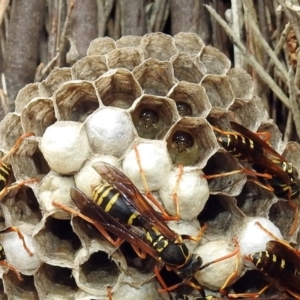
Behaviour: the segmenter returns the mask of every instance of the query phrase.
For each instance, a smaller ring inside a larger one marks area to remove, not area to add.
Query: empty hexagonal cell
[[[39,97],[39,83],[30,83],[32,84],[28,84],[19,91],[16,98],[15,103],[15,112],[21,113],[23,109],[33,98],[38,97]]]
[[[19,115],[15,113],[8,113],[3,119],[1,123],[0,124],[0,136],[1,144],[0,146],[2,151],[6,152],[10,150],[16,142],[19,137],[22,136],[23,132],[21,121]]]
[[[136,99],[141,96],[142,90],[138,83],[133,76],[128,70],[124,69],[113,69],[102,75],[99,79],[95,81],[95,85],[98,92],[100,96],[101,100],[104,105],[109,106],[117,107],[126,109],[129,108]]]
[[[205,46],[205,45],[201,38],[197,34],[188,32],[180,32],[174,36],[174,39],[176,47],[180,52],[186,52],[194,54],[196,54],[200,53]]]
[[[175,44],[172,37],[163,33],[158,32],[156,33],[150,33],[143,36],[141,41],[140,43],[140,47],[144,55],[145,59],[152,58],[162,61],[170,60],[171,57],[177,53],[177,48],[176,50]]]
[[[173,100],[165,97],[161,97],[149,95],[145,95],[141,97],[141,98],[132,109],[131,114],[133,122],[139,136],[143,138],[153,139],[157,139],[162,137],[172,125],[179,117]]]
[[[42,215],[35,195],[33,191],[30,187],[26,186],[22,186],[21,188],[16,191],[9,193],[5,198],[3,202],[2,200],[3,211],[10,216],[10,224],[14,224],[16,226],[23,223],[27,223],[35,225],[42,219]]]
[[[111,260],[111,259],[107,253],[103,251],[98,251],[91,254],[88,260],[80,265],[78,269],[79,271],[76,270],[74,274],[78,287],[87,292],[96,296],[107,296],[107,287],[112,287],[117,284],[118,278],[121,272],[120,269],[115,262]]]
[[[54,98],[54,102],[56,106],[58,113],[58,119],[64,121],[68,120],[75,121],[79,121],[83,122],[89,114],[90,114],[99,107],[99,100],[96,92],[94,87],[92,83],[85,81],[80,82],[69,82],[63,85],[59,88],[55,94]]]
[[[47,264],[43,264],[34,277],[34,282],[40,299],[50,300],[51,299],[67,299],[65,300],[79,299],[86,300],[91,299],[91,295],[86,294],[86,293],[78,288],[74,279],[72,276],[72,270],[64,267],[54,266]]]
[[[300,149],[300,145],[296,142],[291,141],[287,143],[284,150],[282,154],[285,158],[296,166],[296,168],[299,168],[300,166],[300,155],[299,157]],[[272,142],[271,143],[272,145]]]
[[[142,38],[141,36],[137,36],[127,35],[128,36],[123,36],[119,39],[116,42],[116,46],[117,48],[134,47],[138,47]]]
[[[98,38],[93,40],[90,44],[88,48],[87,53],[88,56],[97,55],[104,55],[115,49],[116,49],[115,41],[111,38],[107,37],[100,37]]]
[[[243,187],[247,179],[246,175],[242,173],[238,173],[231,175],[226,175],[226,176],[208,179],[209,189],[211,194],[217,194],[219,193],[231,196],[235,196],[240,194]],[[223,173],[228,172],[236,171],[242,169],[236,158],[234,158],[231,154],[224,150],[220,150],[212,156],[208,161],[206,166],[204,167],[203,171],[205,175],[219,175]]]
[[[46,79],[42,81],[39,85],[39,89],[40,97],[52,97],[53,94],[62,83],[72,80],[72,77],[70,68],[56,68],[48,75]]]
[[[256,130],[259,125],[261,121],[261,111],[254,101],[245,101],[237,99],[236,99],[229,109],[234,112],[235,117],[238,122],[244,124],[242,125],[253,130],[255,129]]]
[[[227,76],[209,75],[208,75],[202,80],[201,84],[205,89],[210,102],[212,106],[224,108],[226,109],[233,103],[234,99],[234,94],[233,94],[229,80]]]
[[[156,278],[153,278],[153,273],[149,274],[150,273],[143,274],[138,272],[134,269],[129,270],[131,271],[123,272],[120,276],[120,278],[117,286],[112,289],[112,293],[113,299],[121,299],[125,300],[138,299],[154,299],[158,300],[163,299],[167,299],[162,294],[158,292],[158,286]]]
[[[113,69],[114,68],[123,68],[127,69],[131,71],[134,67],[138,65],[143,61],[143,57],[139,50],[135,48],[127,47],[128,48],[123,48],[114,50],[109,53],[107,59],[109,68]]]
[[[254,84],[252,78],[249,73],[248,73],[244,70],[240,68],[232,68],[228,71],[227,75],[229,79],[235,98],[251,100],[253,96],[254,88]]]
[[[279,201],[277,202],[272,204],[271,208],[270,208],[268,216],[270,220],[271,221],[279,228],[281,233],[287,238],[284,239],[288,240],[291,238],[291,234],[289,234],[294,218],[295,212],[294,208],[286,201]],[[297,226],[296,230],[293,236],[298,234],[299,230],[299,226]]]
[[[33,236],[36,245],[36,249],[40,257],[44,262],[65,267],[73,267],[75,255],[77,251],[81,245],[80,241],[78,237],[73,231],[69,220],[63,220],[54,218],[51,216],[47,216],[49,217],[44,217],[40,224],[38,225],[35,233]]]
[[[214,47],[210,46],[205,46],[202,51],[200,57],[200,59],[207,69],[207,74],[214,74],[221,75],[226,74],[229,70],[231,66],[231,62],[230,61],[221,51]]]
[[[108,70],[108,68],[106,62],[106,57],[101,55],[94,55],[92,56],[88,56],[81,59],[72,66],[71,70],[73,79],[82,80],[87,80],[91,81],[95,80]]]
[[[169,91],[168,95],[171,99],[175,100],[178,112],[181,117],[189,116],[198,117],[206,117],[209,112],[211,108],[211,105],[208,98],[204,88],[200,85],[187,82],[179,82]]]
[[[180,53],[172,58],[172,60],[174,71],[175,78],[179,80],[180,81],[185,81],[193,83],[199,83],[202,79],[206,73],[206,68],[202,62],[200,60],[198,55],[193,55],[184,53]]]
[[[39,98],[32,101],[22,110],[21,115],[21,119],[25,132],[31,132],[38,136],[42,136],[45,131],[47,127],[56,122],[56,118],[54,109],[53,100],[48,98]]]
[[[222,130],[231,131],[232,131],[230,124],[231,121],[236,121],[235,118],[234,113],[231,111],[226,110],[224,109],[213,107],[207,117],[208,122],[212,125]]]
[[[152,58],[148,59],[138,66],[134,68],[133,73],[135,77],[141,86],[143,91],[147,94],[157,95],[160,96],[165,96],[173,85],[174,81],[173,71],[173,67],[171,63],[166,61],[162,62]]]
[[[201,168],[205,165],[209,157],[218,149],[218,145],[213,132],[211,128],[205,119],[199,118],[191,118],[185,117],[179,121],[171,128],[166,137],[168,151],[171,157],[174,164],[192,165],[196,165]]]
[[[236,198],[238,207],[249,217],[255,217],[260,216],[268,219],[269,212],[272,205],[278,201],[277,197],[274,194],[259,186],[252,181],[254,178],[248,177],[248,180],[244,186],[244,187],[240,194]],[[289,225],[290,227],[293,218],[291,218],[290,221]],[[286,217],[285,221],[288,219]]]
[[[20,300],[18,299],[31,300],[38,300],[39,298],[34,284],[34,280],[33,276],[26,276],[22,275],[23,281],[20,281],[13,272],[12,273],[11,271],[6,274],[3,275],[3,283],[5,290],[8,295],[13,295],[13,298],[9,297],[9,299],[13,299]]]

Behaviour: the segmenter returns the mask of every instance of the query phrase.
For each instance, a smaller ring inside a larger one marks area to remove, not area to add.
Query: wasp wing
[[[136,246],[140,249],[147,253],[151,256],[157,259],[159,254],[147,243],[142,239],[144,235],[143,231],[137,228],[131,229],[131,227],[126,227],[120,223],[114,218],[99,206],[91,200],[82,192],[78,189],[74,187],[71,187],[70,192],[71,198],[82,214],[88,217],[94,221],[96,225],[101,227],[113,234]]]
[[[130,179],[123,173],[119,170],[113,166],[107,163],[103,162],[96,162],[93,166],[96,171],[110,184],[120,192],[121,192],[130,207],[133,207],[139,214],[139,219],[144,226],[148,229],[152,226],[155,226],[160,232],[163,235],[167,238],[172,241],[177,239],[177,234],[168,227],[160,213],[154,210],[150,204],[144,197]]]
[[[256,164],[259,167],[266,170],[266,172],[273,176],[279,177],[282,181],[288,184],[290,183],[290,179],[287,173],[277,164],[272,161],[272,159],[281,162],[286,162],[286,159],[277,152],[267,143],[258,136],[253,132],[241,125],[235,122],[230,122],[232,129],[253,141],[253,142],[261,147],[264,151],[265,155],[252,155],[252,163]]]

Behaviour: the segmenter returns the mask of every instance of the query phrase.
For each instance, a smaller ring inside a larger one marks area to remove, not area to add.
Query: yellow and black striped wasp
[[[33,133],[26,133],[19,137],[18,139],[14,145],[0,160],[0,199],[2,199],[9,191],[17,188],[27,183],[31,183],[39,180],[35,178],[33,179],[27,179],[16,183],[12,183],[13,179],[13,174],[12,165],[10,164],[5,162],[9,157],[15,153],[18,149],[23,140],[34,135]]]
[[[263,273],[270,284],[269,284],[259,292],[254,295],[256,296],[261,295],[269,286],[273,285],[281,291],[285,292],[296,299],[300,299],[300,258],[297,254],[297,251],[284,243],[276,240],[270,240],[266,245],[266,250],[249,255],[246,259],[252,261],[259,271]]]
[[[141,257],[145,257],[143,253],[151,256],[157,261],[162,263],[170,270],[175,271],[186,283],[200,267],[202,263],[202,259],[197,255],[191,254],[183,241],[183,238],[193,238],[186,236],[181,236],[172,231],[167,225],[164,218],[161,213],[153,209],[151,205],[143,196],[127,176],[114,167],[104,162],[99,162],[94,167],[104,179],[108,182],[110,186],[104,186],[103,191],[95,190],[94,195],[94,201],[90,199],[82,192],[73,186],[70,191],[71,198],[79,209],[80,213],[53,201],[53,205],[70,212],[82,218],[93,225],[114,245],[118,247],[124,240],[130,243],[136,251]],[[170,290],[164,283],[157,269],[156,271],[157,277],[166,292]],[[117,240],[113,240],[108,233],[118,236]],[[193,239],[200,240],[200,236]]]
[[[167,226],[166,222],[166,216],[155,210],[139,191],[127,176],[116,168],[104,162],[98,162],[93,166],[100,175],[107,181],[107,185],[96,187],[93,195],[93,199],[89,199],[85,194],[75,187],[71,188],[70,193],[72,199],[81,212],[79,212],[54,201],[53,205],[82,218],[95,226],[104,237],[117,247],[124,241],[129,242],[133,247],[138,255],[142,258],[147,254],[155,259],[158,263],[155,268],[155,274],[162,287],[159,292],[169,292],[176,289],[180,285],[184,283],[189,285],[198,290],[202,290],[190,280],[202,264],[202,260],[200,256],[190,253],[183,239],[190,239],[197,241],[201,238],[202,229],[197,237],[193,237],[184,235],[178,235]],[[173,271],[182,279],[181,283],[168,288],[159,273],[159,266],[164,265],[168,271]],[[109,235],[112,234],[118,238],[115,240]]]
[[[221,134],[217,139],[222,146],[240,160],[251,163],[253,171],[244,168],[242,169],[220,174],[204,176],[208,179],[224,176],[242,172],[250,176],[254,176],[257,178],[252,180],[253,182],[267,190],[274,193],[276,196],[286,198],[295,210],[295,218],[292,226],[290,230],[290,235],[294,232],[298,214],[295,205],[290,201],[299,195],[300,189],[300,181],[298,172],[296,168],[292,163],[288,161],[267,143],[270,134],[265,132],[255,133],[235,122],[230,122],[231,128],[236,131],[224,131],[214,127],[212,128]]]

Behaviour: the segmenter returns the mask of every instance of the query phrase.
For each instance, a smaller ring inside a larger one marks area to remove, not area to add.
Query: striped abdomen
[[[141,226],[141,225],[138,219],[139,214],[135,210],[134,208],[130,206],[124,197],[119,191],[109,184],[102,184],[104,185],[99,185],[94,188],[92,197],[94,202],[98,205],[102,207],[104,210],[121,223],[130,225]]]
[[[2,163],[0,169],[0,191],[2,191],[10,182],[12,174],[12,169],[10,164],[8,164]]]
[[[261,155],[264,154],[263,149],[259,146],[257,145],[250,139],[249,138],[234,134],[228,134],[220,136],[217,140],[220,144],[229,152],[233,154],[236,157],[242,160],[246,160],[250,162],[252,161],[252,157],[254,160],[257,155]]]
[[[285,260],[268,251],[262,251],[253,254],[249,256],[252,261],[257,268],[263,273],[269,277],[275,279],[281,278],[286,274],[296,276],[298,276],[298,271],[292,263],[288,262]]]

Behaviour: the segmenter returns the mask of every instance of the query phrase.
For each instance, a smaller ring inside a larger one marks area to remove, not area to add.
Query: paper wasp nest
[[[252,79],[245,71],[232,68],[229,59],[216,48],[206,46],[197,35],[190,33],[180,33],[173,37],[160,33],[152,33],[142,37],[126,36],[116,41],[109,38],[99,38],[91,42],[86,56],[69,68],[55,69],[43,82],[26,85],[17,95],[15,112],[8,114],[0,124],[1,150],[6,153],[23,133],[32,132],[36,135],[25,141],[16,154],[11,158],[15,179],[39,178],[41,182],[24,186],[8,195],[1,203],[1,226],[19,226],[29,224],[29,233],[33,236],[34,250],[42,261],[33,270],[23,273],[24,281],[20,282],[11,271],[2,275],[2,291],[10,299],[14,296],[19,299],[107,299],[107,286],[112,287],[113,299],[124,299],[124,293],[131,299],[164,299],[157,291],[158,285],[151,272],[143,275],[121,251],[116,251],[101,235],[97,230],[80,219],[55,208],[51,204],[53,200],[75,208],[70,198],[70,187],[75,185],[90,197],[94,186],[101,182],[100,176],[91,166],[95,161],[104,160],[122,169],[142,192],[145,188],[141,179],[136,150],[139,152],[140,160],[149,188],[170,212],[174,214],[173,196],[178,176],[182,172],[178,187],[179,206],[184,221],[179,229],[183,234],[186,224],[191,224],[196,232],[200,222],[207,222],[208,226],[202,243],[221,239],[229,244],[244,220],[235,204],[248,216],[269,217],[270,210],[274,212],[270,217],[286,234],[289,225],[281,221],[277,206],[272,205],[277,201],[276,197],[246,182],[246,176],[240,173],[207,181],[202,175],[202,168],[212,174],[238,169],[240,164],[233,156],[220,147],[210,124],[226,129],[232,119],[255,131],[259,128],[272,132],[272,146],[282,148],[277,128],[268,118],[258,98],[254,97]],[[299,146],[292,144],[287,146],[286,152],[293,162],[295,149],[299,151]]]

